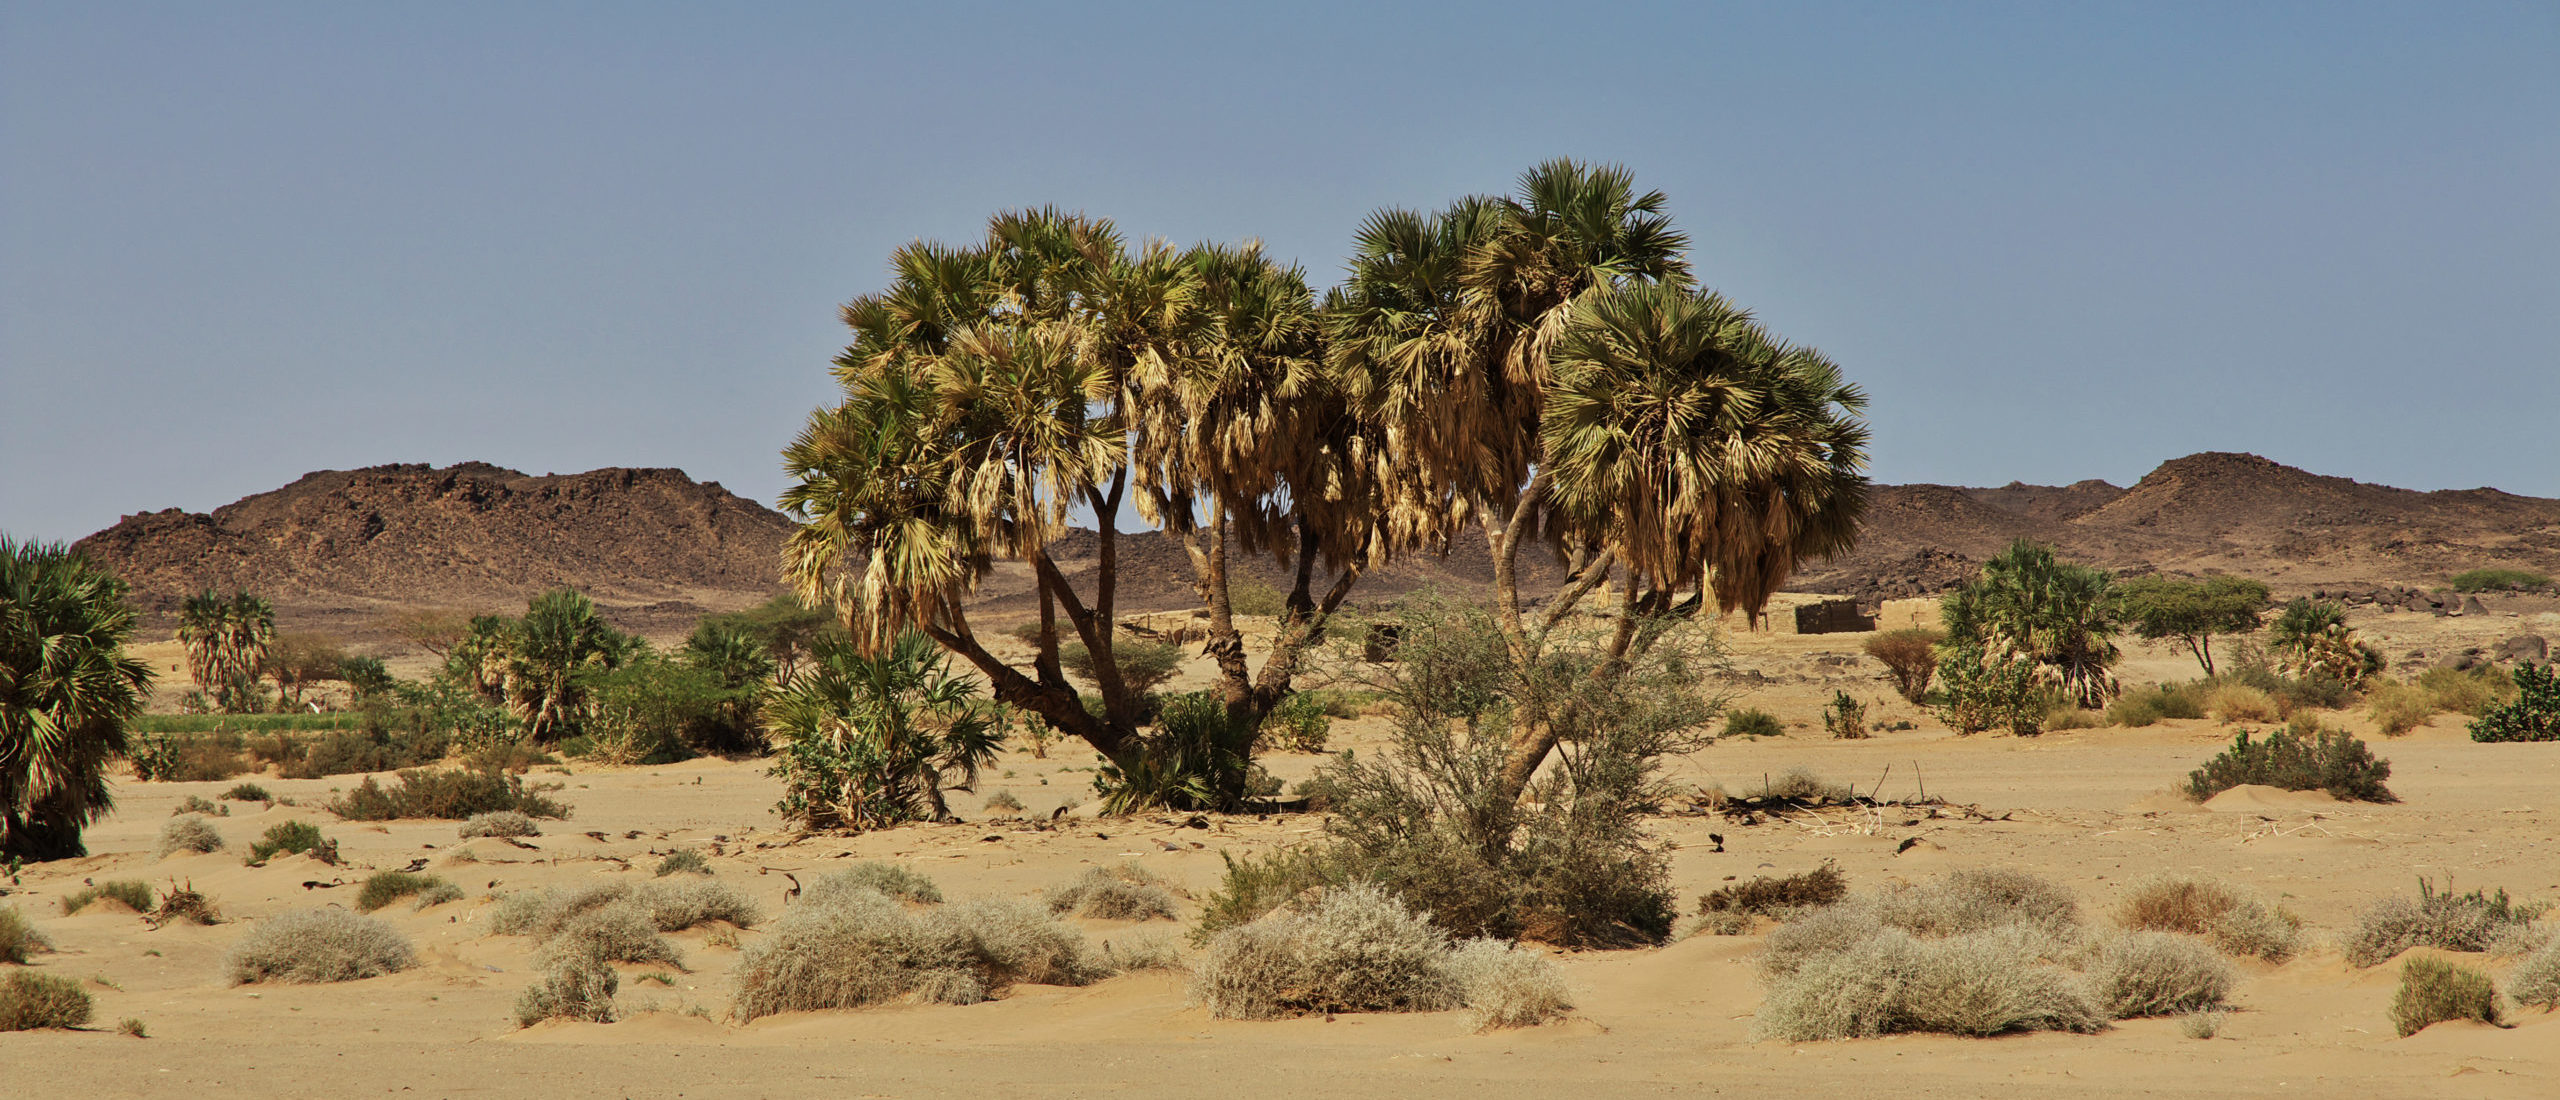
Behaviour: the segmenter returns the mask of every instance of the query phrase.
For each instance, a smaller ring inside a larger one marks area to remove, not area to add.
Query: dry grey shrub
[[[1163,886],[1161,879],[1131,862],[1114,867],[1091,867],[1069,884],[1050,889],[1044,898],[1052,913],[1071,913],[1084,918],[1122,920],[1173,919],[1176,915],[1174,895]]]
[[[335,907],[288,912],[259,922],[231,952],[226,962],[234,984],[268,981],[299,984],[356,980],[397,972],[415,964],[416,954],[408,939],[385,922]]]
[[[921,903],[938,904],[944,900],[943,894],[930,878],[906,866],[880,861],[861,861],[812,882],[804,889],[803,904],[823,902],[835,897],[863,891],[875,892],[892,898]]]
[[[2077,904],[2068,893],[2035,876],[2006,870],[1966,870],[1923,884],[1863,893],[1834,906],[1802,913],[1770,934],[1760,963],[1770,991],[1756,1027],[1766,1037],[1794,1040],[1836,1039],[1915,1031],[1981,1036],[2021,1030],[2094,1031],[2104,1026],[2105,1016],[2065,964],[2078,956]]]
[[[766,936],[742,950],[737,969],[739,990],[731,1011],[743,1022],[780,1012],[861,1007],[909,995],[928,1003],[965,1004],[981,1002],[1017,983],[1085,985],[1109,975],[1109,967],[1092,953],[1079,933],[1028,902],[993,900],[912,908],[876,889],[847,887],[809,893],[770,926]]]
[[[2201,938],[2180,933],[2135,931],[2106,939],[2091,953],[2086,971],[2091,993],[2107,1015],[2119,1019],[2196,1012],[2221,1005],[2233,982],[2233,970],[2214,947]]]
[[[504,935],[529,935],[546,941],[576,915],[629,899],[646,916],[646,922],[660,932],[682,931],[713,920],[750,928],[762,918],[756,906],[735,888],[714,880],[681,880],[672,882],[648,882],[636,887],[616,881],[572,889],[553,887],[518,892],[502,897],[492,913],[493,932]]]
[[[225,843],[219,832],[204,815],[190,813],[171,818],[162,827],[154,853],[155,860],[180,852],[210,853],[222,849]]]
[[[2128,929],[2203,935],[2226,954],[2280,963],[2300,950],[2300,919],[2236,889],[2214,880],[2163,874],[2136,884],[2117,911],[2117,922]]]
[[[1327,889],[1310,904],[1280,909],[1213,936],[1196,969],[1191,996],[1221,1018],[1262,1019],[1335,1012],[1435,1011],[1475,1006],[1480,1026],[1520,1026],[1537,1023],[1570,1007],[1560,979],[1544,956],[1496,941],[1472,941],[1462,949],[1425,916],[1413,913],[1396,897],[1365,883]]]
[[[19,970],[0,978],[0,1033],[45,1028],[75,1028],[88,1023],[93,1013],[93,1000],[75,979],[35,971]]]
[[[1757,797],[1764,799],[1789,799],[1813,803],[1845,803],[1853,800],[1854,792],[1848,785],[1827,781],[1806,767],[1794,766],[1781,773],[1774,780],[1765,780]]]
[[[1552,961],[1540,952],[1504,941],[1479,938],[1459,944],[1449,963],[1463,990],[1463,997],[1477,1030],[1534,1026],[1565,1015],[1573,1006],[1569,989]]]
[[[1811,956],[1783,977],[1774,978],[1755,1027],[1765,1037],[1799,1041],[1854,1038],[1906,1032],[1927,1032],[1980,1036],[2032,1030],[2095,1031],[2105,1027],[2105,1018],[2069,971],[2038,960],[2050,941],[2045,933],[2030,926],[2016,925],[1937,939],[1921,938],[1899,929],[1885,928],[1847,950]]]
[[[2224,1009],[2213,1009],[2186,1013],[2181,1020],[2181,1032],[2190,1039],[2209,1040],[2218,1036],[2220,1028],[2228,1014]]]
[[[550,967],[604,962],[663,963],[681,967],[681,959],[674,947],[659,934],[646,909],[627,898],[580,911],[564,920],[540,948],[539,957]]]
[[[2346,960],[2353,966],[2368,967],[2385,962],[2414,946],[2426,946],[2454,952],[2486,952],[2534,946],[2530,920],[2539,910],[2510,903],[2503,890],[2491,898],[2476,891],[2463,894],[2434,890],[2422,881],[2421,896],[2415,901],[2405,897],[2388,897],[2366,911],[2344,945]]]
[[[999,812],[1016,815],[1020,814],[1024,809],[1024,805],[1017,796],[1006,790],[999,789],[988,796],[984,801],[985,808],[992,813]]]
[[[2549,941],[2518,963],[2508,976],[2508,994],[2520,1005],[2541,1007],[2547,1010],[2560,1009],[2560,941]]]
[[[550,969],[540,981],[526,989],[518,999],[515,1011],[519,1027],[529,1027],[546,1019],[557,1018],[608,1024],[615,1019],[613,997],[618,989],[618,974],[602,960],[566,960]]]
[[[472,815],[458,829],[459,836],[464,839],[491,837],[527,837],[540,835],[539,828],[532,818],[520,812],[509,810],[499,810]]]
[[[1119,972],[1133,972],[1153,970],[1176,971],[1185,969],[1179,944],[1169,936],[1138,936],[1115,941],[1105,940],[1101,947],[1103,958],[1110,968]]]
[[[664,877],[679,873],[708,875],[714,874],[707,860],[699,851],[689,848],[679,848],[666,853],[655,869],[655,877]]]

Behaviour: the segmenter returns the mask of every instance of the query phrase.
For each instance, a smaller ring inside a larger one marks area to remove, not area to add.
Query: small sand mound
[[[2333,808],[2342,804],[2334,796],[2319,790],[2293,791],[2264,785],[2243,784],[2227,789],[2201,804],[2205,810],[2216,812],[2307,812]]]

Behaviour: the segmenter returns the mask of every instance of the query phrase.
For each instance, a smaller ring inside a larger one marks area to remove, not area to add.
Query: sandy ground
[[[2104,1033],[1973,1040],[1920,1036],[1821,1044],[1752,1041],[1758,936],[1685,938],[1661,949],[1560,955],[1579,1008],[1568,1022],[1475,1035],[1457,1014],[1349,1016],[1270,1023],[1219,1022],[1186,1002],[1182,978],[1146,973],[1080,989],[1024,987],[993,1003],[783,1015],[740,1026],[726,1020],[736,952],[701,930],[678,935],[687,968],[625,967],[619,1023],[513,1026],[512,1001],[536,977],[527,940],[487,934],[488,895],[529,886],[647,878],[657,852],[718,845],[717,874],[778,910],[791,872],[822,871],[848,858],[901,858],[929,872],[951,896],[1029,896],[1094,864],[1133,860],[1198,893],[1218,880],[1221,852],[1259,850],[1316,836],[1315,816],[1069,820],[1056,829],[993,821],[794,840],[771,812],[778,788],[759,763],[704,760],[663,767],[536,769],[576,811],[523,851],[491,840],[457,843],[452,822],[345,823],[313,807],[357,779],[257,780],[301,807],[235,803],[219,824],[230,851],[151,860],[156,832],[182,798],[221,792],[227,783],[120,784],[118,812],[87,834],[95,856],[30,868],[8,899],[61,946],[37,965],[86,980],[98,1004],[92,1030],[0,1035],[0,1097],[687,1096],[1678,1096],[1880,1091],[1896,1096],[2560,1096],[2560,1019],[2527,1009],[2506,1028],[2444,1024],[2400,1040],[2385,1016],[2397,968],[2349,969],[2333,946],[2364,907],[2427,876],[2560,900],[2560,745],[2477,745],[2451,715],[2393,741],[2345,715],[2392,763],[2400,805],[2335,804],[2318,795],[2229,795],[2207,810],[2168,793],[2230,733],[2203,720],[2042,736],[1956,738],[1891,697],[1848,635],[1739,639],[1740,699],[1802,726],[1783,738],[1723,742],[1677,764],[1679,781],[1743,791],[1794,765],[1895,798],[1926,790],[1981,814],[1893,812],[1746,825],[1711,817],[1661,817],[1683,904],[1731,877],[1799,871],[1835,859],[1858,887],[1981,865],[2029,868],[2070,886],[2098,920],[2130,883],[2155,872],[2201,872],[2253,887],[2306,918],[2317,946],[2284,966],[2247,963],[2220,1039],[2186,1040],[2174,1020],[2129,1020]],[[256,920],[302,906],[351,905],[356,881],[418,858],[471,892],[468,901],[381,914],[417,940],[423,965],[395,976],[329,986],[228,985],[222,955]],[[107,904],[64,918],[56,900],[85,882],[128,877],[187,882],[215,898],[231,923],[157,930]],[[1010,751],[985,787],[1012,791],[1034,815],[1089,801],[1093,755],[1069,743],[1042,759]],[[2358,622],[2392,653],[2503,637],[2535,624],[2398,615]],[[315,820],[342,844],[347,867],[296,857],[249,869],[239,853],[274,820]],[[1834,742],[1812,725],[1819,703],[1844,687],[1922,728]],[[2136,647],[2126,680],[2193,677],[2192,662],[2164,648]],[[1181,925],[1086,922],[1094,940],[1180,936]],[[1375,744],[1379,719],[1336,723],[1336,747]],[[1282,754],[1267,761],[1285,779],[1311,773],[1318,757]],[[123,1017],[145,1020],[148,1040],[115,1033]],[[2513,960],[2465,958],[2501,974]]]

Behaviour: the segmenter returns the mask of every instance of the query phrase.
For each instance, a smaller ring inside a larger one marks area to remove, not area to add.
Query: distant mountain
[[[578,474],[535,477],[480,462],[438,468],[417,463],[312,473],[282,488],[248,497],[204,515],[171,510],[133,515],[75,545],[130,582],[146,610],[166,613],[188,594],[208,588],[247,588],[275,600],[281,612],[342,619],[394,607],[449,606],[476,611],[520,609],[528,597],[558,585],[580,588],[608,607],[676,613],[757,602],[776,592],[779,549],[793,524],[780,513],[672,469],[602,469]]]
[[[702,613],[757,602],[779,591],[779,551],[793,524],[778,512],[672,469],[609,469],[537,478],[481,462],[450,466],[396,465],[316,473],[201,515],[173,510],[130,516],[76,546],[132,583],[145,610],[165,614],[195,590],[242,587],[274,598],[292,626],[356,631],[384,610],[423,606],[512,611],[543,589],[565,585],[586,591],[626,626],[681,626]],[[1811,563],[1790,588],[1875,599],[1943,592],[2019,537],[2051,542],[2065,556],[2122,572],[2237,573],[2263,578],[2283,592],[2388,584],[2433,584],[2462,569],[2501,564],[2560,574],[2560,501],[2478,490],[2417,492],[2316,475],[2251,454],[2205,453],[2166,462],[2128,490],[2095,480],[2064,486],[1877,486],[1859,547],[1831,563]],[[1189,559],[1175,538],[1153,533],[1122,536],[1120,608],[1131,613],[1193,607]],[[1426,586],[1479,595],[1491,582],[1483,541],[1462,535],[1447,556],[1412,554],[1363,578],[1353,598],[1368,601]],[[1027,570],[1001,564],[975,602],[993,620],[1032,610]],[[1081,581],[1095,568],[1093,533],[1076,531],[1055,548],[1062,568]],[[1563,572],[1542,549],[1524,552],[1524,595],[1550,593]],[[1240,572],[1285,590],[1289,575],[1270,556],[1234,554]]]
[[[2308,473],[2253,454],[2203,453],[2165,462],[2128,490],[2091,480],[2060,488],[2014,484],[1993,490],[1928,485],[1878,486],[1858,549],[1829,563],[1815,563],[1797,578],[1797,589],[1889,597],[1940,591],[2019,537],[2049,542],[2064,556],[2122,572],[2233,573],[2258,577],[2284,592],[2377,585],[2439,583],[2453,572],[2499,564],[2560,574],[2560,500],[2518,496],[2491,489],[2421,492]]]

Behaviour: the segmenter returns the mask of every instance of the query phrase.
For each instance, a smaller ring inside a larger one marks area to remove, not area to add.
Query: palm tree
[[[975,683],[948,675],[948,658],[923,634],[909,631],[874,653],[832,638],[820,641],[807,668],[769,693],[763,714],[782,754],[774,773],[785,780],[785,797],[778,808],[785,819],[808,828],[870,829],[917,820],[950,820],[945,789],[970,790],[1003,743],[992,708],[978,697]]]
[[[113,804],[103,770],[110,761],[125,754],[130,723],[141,712],[153,676],[145,663],[123,652],[134,623],[122,582],[60,547],[15,542],[0,535],[0,856],[44,861],[86,855],[80,832]]]
[[[2110,670],[2120,654],[2112,639],[2119,630],[2109,574],[2091,567],[2060,561],[2048,546],[2022,539],[1986,563],[1981,576],[1944,597],[1942,612],[1951,645],[1977,645],[1992,656],[2013,655],[2035,661],[2047,680],[2065,688],[2080,707],[2101,707],[2120,690]]]
[[[183,602],[180,612],[178,638],[186,648],[190,673],[200,689],[209,692],[222,711],[245,714],[256,709],[260,698],[259,682],[268,674],[269,650],[275,635],[274,609],[268,600],[237,589],[227,599],[210,589]]]
[[[620,667],[636,647],[636,640],[620,634],[602,620],[589,597],[570,589],[557,589],[534,597],[515,629],[507,669],[507,698],[535,741],[547,742],[574,735],[584,721],[586,693],[581,674]]]

